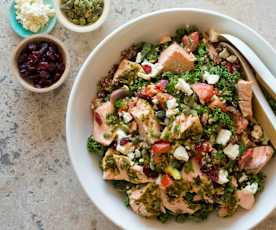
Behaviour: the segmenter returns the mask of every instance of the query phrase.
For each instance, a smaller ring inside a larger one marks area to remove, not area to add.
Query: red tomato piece
[[[213,86],[205,83],[197,83],[193,85],[192,84],[192,88],[195,92],[199,98],[200,102],[203,104],[210,102],[211,98],[213,97],[215,93],[214,88]]]
[[[157,142],[151,146],[151,152],[154,154],[158,154],[167,153],[171,150],[171,146],[169,142],[165,141],[160,141],[158,142]]]
[[[142,67],[146,74],[148,74],[152,72],[152,67],[151,66],[147,64],[143,64]]]
[[[166,188],[173,184],[173,181],[170,176],[166,174],[167,175],[163,175],[161,179],[161,185],[165,188]]]

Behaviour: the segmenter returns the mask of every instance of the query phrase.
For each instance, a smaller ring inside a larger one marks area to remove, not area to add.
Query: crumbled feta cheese
[[[131,153],[128,153],[128,158],[131,162],[132,161],[135,159],[135,154],[133,152],[129,152]]]
[[[163,66],[159,63],[157,63],[153,64],[145,60],[142,64],[143,65],[149,65],[151,68],[151,73],[147,74],[146,73],[138,72],[137,76],[146,80],[150,80],[150,79],[155,77],[160,73],[163,68]]]
[[[216,142],[217,144],[226,145],[228,141],[229,141],[232,134],[231,131],[225,129],[221,129],[218,134],[216,140]]]
[[[123,120],[125,123],[129,123],[133,118],[130,113],[123,111],[118,114],[121,116],[122,116]]]
[[[218,75],[208,73],[210,72],[205,71],[203,75],[203,80],[207,81],[208,84],[216,84],[219,80],[220,76]]]
[[[142,61],[142,56],[141,52],[138,52],[136,57],[136,61],[134,62],[138,63],[141,63]]]
[[[218,183],[220,184],[224,184],[228,182],[229,182],[228,176],[228,172],[226,170],[222,169],[220,169],[219,172],[218,179]]]
[[[161,183],[162,176],[159,174],[159,175],[156,179],[155,183],[158,185],[162,184]]]
[[[22,24],[24,28],[31,31],[35,33],[37,32],[48,23],[49,19],[49,17],[51,17],[55,15],[55,10],[51,8],[50,9],[50,5],[44,4],[43,0],[16,0],[15,3],[16,15],[16,19]]]
[[[181,160],[187,162],[189,160],[189,156],[185,148],[186,147],[184,147],[180,145],[180,146],[177,147],[173,154],[173,155],[177,160]]]
[[[239,145],[235,144],[231,144],[231,143],[226,146],[228,147],[225,147],[223,151],[225,154],[226,155],[231,159],[234,160],[238,157],[239,153]]]
[[[176,89],[181,91],[188,95],[189,96],[191,96],[193,93],[193,91],[188,83],[183,79],[179,79],[176,85],[175,86]]]
[[[177,103],[175,98],[171,98],[173,99],[169,99],[166,103],[168,109],[173,109],[177,107]]]
[[[116,150],[121,153],[126,155],[127,154],[134,151],[134,147],[132,143],[130,142],[126,143],[128,144],[122,145],[120,143],[121,139],[127,137],[126,133],[121,129],[117,129],[116,131],[117,139],[117,143]]]
[[[258,191],[258,183],[254,182],[255,183],[249,184],[245,187],[242,189],[242,190],[250,192],[254,194]]]
[[[247,175],[243,173],[243,174],[239,179],[239,183],[241,183],[247,180],[248,178],[248,176]]]
[[[137,149],[134,151],[135,157],[136,158],[140,158],[141,157],[141,153],[139,149]]]
[[[166,110],[166,117],[170,117],[176,115],[178,112],[179,114],[179,109],[177,108],[173,109],[170,109]],[[167,125],[166,121],[165,122]]]

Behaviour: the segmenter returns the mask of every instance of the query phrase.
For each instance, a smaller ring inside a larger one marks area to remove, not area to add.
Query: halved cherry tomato
[[[163,175],[161,179],[161,183],[160,181],[162,187],[166,188],[173,184],[173,181],[170,176],[166,174],[167,175]]]
[[[165,141],[159,141],[155,143],[151,146],[151,152],[154,154],[158,154],[167,153],[171,150],[171,146],[169,142]]]

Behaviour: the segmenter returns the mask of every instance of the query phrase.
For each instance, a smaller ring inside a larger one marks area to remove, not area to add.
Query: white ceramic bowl
[[[102,15],[100,17],[95,23],[83,26],[74,24],[67,19],[67,18],[61,10],[60,8],[60,4],[61,0],[55,0],[55,4],[56,14],[59,21],[63,26],[72,31],[82,33],[91,32],[97,29],[102,26],[102,25],[105,21],[108,15],[110,8],[110,0],[104,0],[104,7]]]
[[[201,30],[206,31],[211,27],[219,31],[235,35],[249,44],[275,75],[276,73],[276,52],[261,36],[247,26],[227,16],[206,10],[194,9],[170,9],[156,12],[142,16],[120,27],[113,32],[99,44],[89,56],[83,65],[74,83],[69,100],[67,111],[66,124],[67,143],[71,160],[74,168],[83,187],[90,198],[99,209],[110,219],[119,226],[125,229],[180,229],[199,230],[204,228],[206,230],[222,229],[241,230],[250,229],[266,217],[276,207],[276,173],[275,175],[276,162],[275,157],[268,165],[265,170],[267,177],[265,189],[258,197],[255,205],[253,209],[249,211],[240,211],[230,218],[221,219],[214,215],[210,216],[207,221],[200,223],[187,222],[182,224],[171,222],[166,224],[162,224],[155,220],[147,220],[136,215],[129,209],[125,207],[119,194],[107,183],[102,178],[102,173],[99,167],[97,158],[88,153],[86,146],[87,137],[91,134],[90,105],[92,97],[95,97],[96,91],[96,83],[101,77],[105,76],[112,65],[119,61],[120,52],[135,42],[142,41],[157,41],[162,34],[170,34],[174,33],[176,29],[186,24],[196,24]]]

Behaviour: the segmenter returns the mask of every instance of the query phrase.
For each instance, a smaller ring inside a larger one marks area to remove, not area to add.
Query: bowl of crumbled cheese
[[[13,0],[10,7],[9,18],[12,29],[21,37],[27,37],[36,34],[46,34],[52,31],[56,24],[57,20],[55,14],[54,4],[52,0]]]

